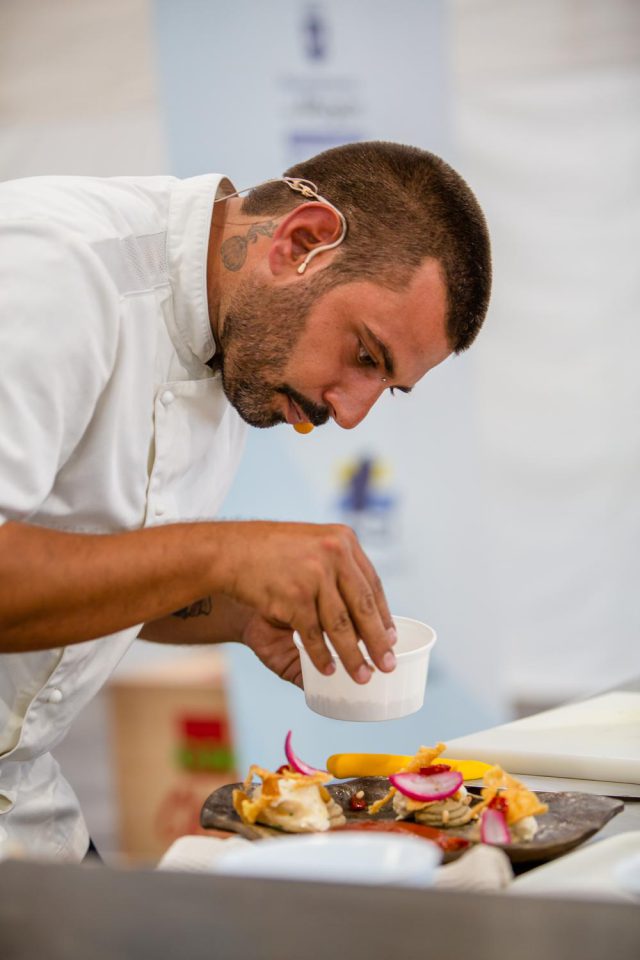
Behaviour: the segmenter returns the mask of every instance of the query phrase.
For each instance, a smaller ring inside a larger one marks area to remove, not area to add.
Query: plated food
[[[288,761],[275,774],[256,765],[251,766],[242,788],[233,788],[232,801],[234,809],[244,824],[251,825],[258,823],[290,833],[323,832],[346,823],[342,809],[323,785],[332,779],[330,773],[312,767],[299,759],[293,751],[291,730],[285,739],[285,753]],[[253,784],[254,773],[261,778],[261,784]]]
[[[201,816],[202,826],[236,832],[251,839],[295,833],[348,829],[407,832],[436,842],[445,853],[445,860],[453,859],[471,844],[484,842],[500,846],[514,862],[549,860],[566,852],[592,835],[623,808],[622,802],[607,797],[578,793],[533,793],[525,785],[496,766],[484,771],[484,786],[479,790],[464,785],[463,775],[441,759],[445,744],[421,748],[401,769],[387,777],[360,777],[340,783],[330,783],[331,775],[302,762],[293,752],[290,733],[285,744],[288,763],[274,773],[254,765],[245,782],[220,788],[206,800]]]
[[[346,823],[343,811],[323,785],[330,777],[319,772],[311,775],[304,775],[288,769],[274,773],[252,764],[247,778],[241,788],[234,789],[232,795],[233,807],[243,823],[251,825],[257,823],[276,828],[288,833],[323,832]],[[260,777],[261,783],[257,785],[252,784],[254,773]]]
[[[538,828],[536,817],[548,813],[548,806],[523,784],[497,766],[488,768],[484,775],[485,786],[479,800],[471,795],[464,786],[462,774],[446,762],[435,763],[445,750],[445,744],[439,743],[433,748],[422,747],[397,773],[389,775],[390,789],[384,797],[370,806],[369,813],[376,814],[390,802],[398,819],[413,819],[418,823],[449,829],[463,826],[472,821],[479,822],[479,830],[474,838],[487,843],[509,843],[514,839],[531,840]]]

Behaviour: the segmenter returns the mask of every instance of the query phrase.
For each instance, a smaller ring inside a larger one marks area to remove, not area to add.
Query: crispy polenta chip
[[[313,774],[302,774],[286,772],[282,775],[282,779],[293,783],[294,788],[305,787],[315,783],[320,786],[331,780],[331,776],[320,772]]]
[[[548,806],[540,801],[536,794],[531,791],[522,783],[507,773],[498,766],[494,766],[484,774],[484,781],[485,785],[482,791],[482,801],[473,807],[473,814],[475,818],[498,794],[506,800],[507,804],[505,815],[508,824],[513,824],[528,816],[542,815],[548,811]]]
[[[446,748],[445,743],[439,743],[432,747],[421,746],[418,751],[408,764],[402,768],[401,772],[419,772],[421,768],[427,767],[431,766],[438,757],[443,753]]]
[[[269,801],[261,797],[256,801],[251,800],[243,790],[235,789],[232,794],[233,807],[242,821],[247,824],[254,824],[259,814]]]
[[[232,794],[233,807],[242,821],[248,824],[254,824],[263,810],[271,805],[281,797],[280,783],[285,780],[292,783],[294,789],[307,787],[314,784],[318,785],[323,800],[328,803],[331,797],[322,784],[331,779],[330,775],[320,771],[312,775],[303,775],[287,769],[281,773],[274,773],[255,764],[251,766],[243,784],[243,790],[235,789]],[[259,795],[255,797],[248,795],[255,775],[261,778],[262,783]]]

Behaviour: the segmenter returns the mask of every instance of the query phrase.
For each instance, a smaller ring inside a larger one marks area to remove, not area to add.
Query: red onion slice
[[[452,770],[426,775],[407,772],[390,775],[389,780],[400,793],[413,800],[425,802],[431,802],[445,799],[454,794],[463,783],[462,773]]]
[[[294,771],[300,774],[307,775],[312,775],[320,773],[329,775],[327,771],[316,768],[299,759],[293,750],[291,742],[292,736],[292,731],[288,731],[285,741],[285,753],[289,764]]]
[[[511,835],[503,812],[499,810],[488,807],[482,813],[480,828],[482,842],[488,844],[507,844],[511,842]]]

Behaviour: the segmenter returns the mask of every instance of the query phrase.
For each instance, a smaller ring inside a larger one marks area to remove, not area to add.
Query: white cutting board
[[[447,755],[454,757],[474,759],[499,764],[510,773],[601,781],[617,781],[621,783],[640,784],[640,692],[614,691],[587,700],[546,711],[539,714],[453,740],[447,743]]]

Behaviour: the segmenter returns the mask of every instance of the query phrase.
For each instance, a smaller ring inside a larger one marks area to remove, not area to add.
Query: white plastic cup
[[[316,669],[303,646],[298,635],[294,633],[294,640],[300,652],[305,698],[308,707],[316,713],[334,719],[353,721],[381,721],[403,717],[418,711],[423,705],[427,678],[430,653],[436,641],[436,633],[431,627],[419,621],[403,617],[392,617],[399,637],[393,649],[397,662],[395,669],[388,674],[375,668],[367,652],[363,648],[363,655],[374,671],[367,684],[358,684],[349,676],[341,662],[334,653],[335,672],[328,677]]]

